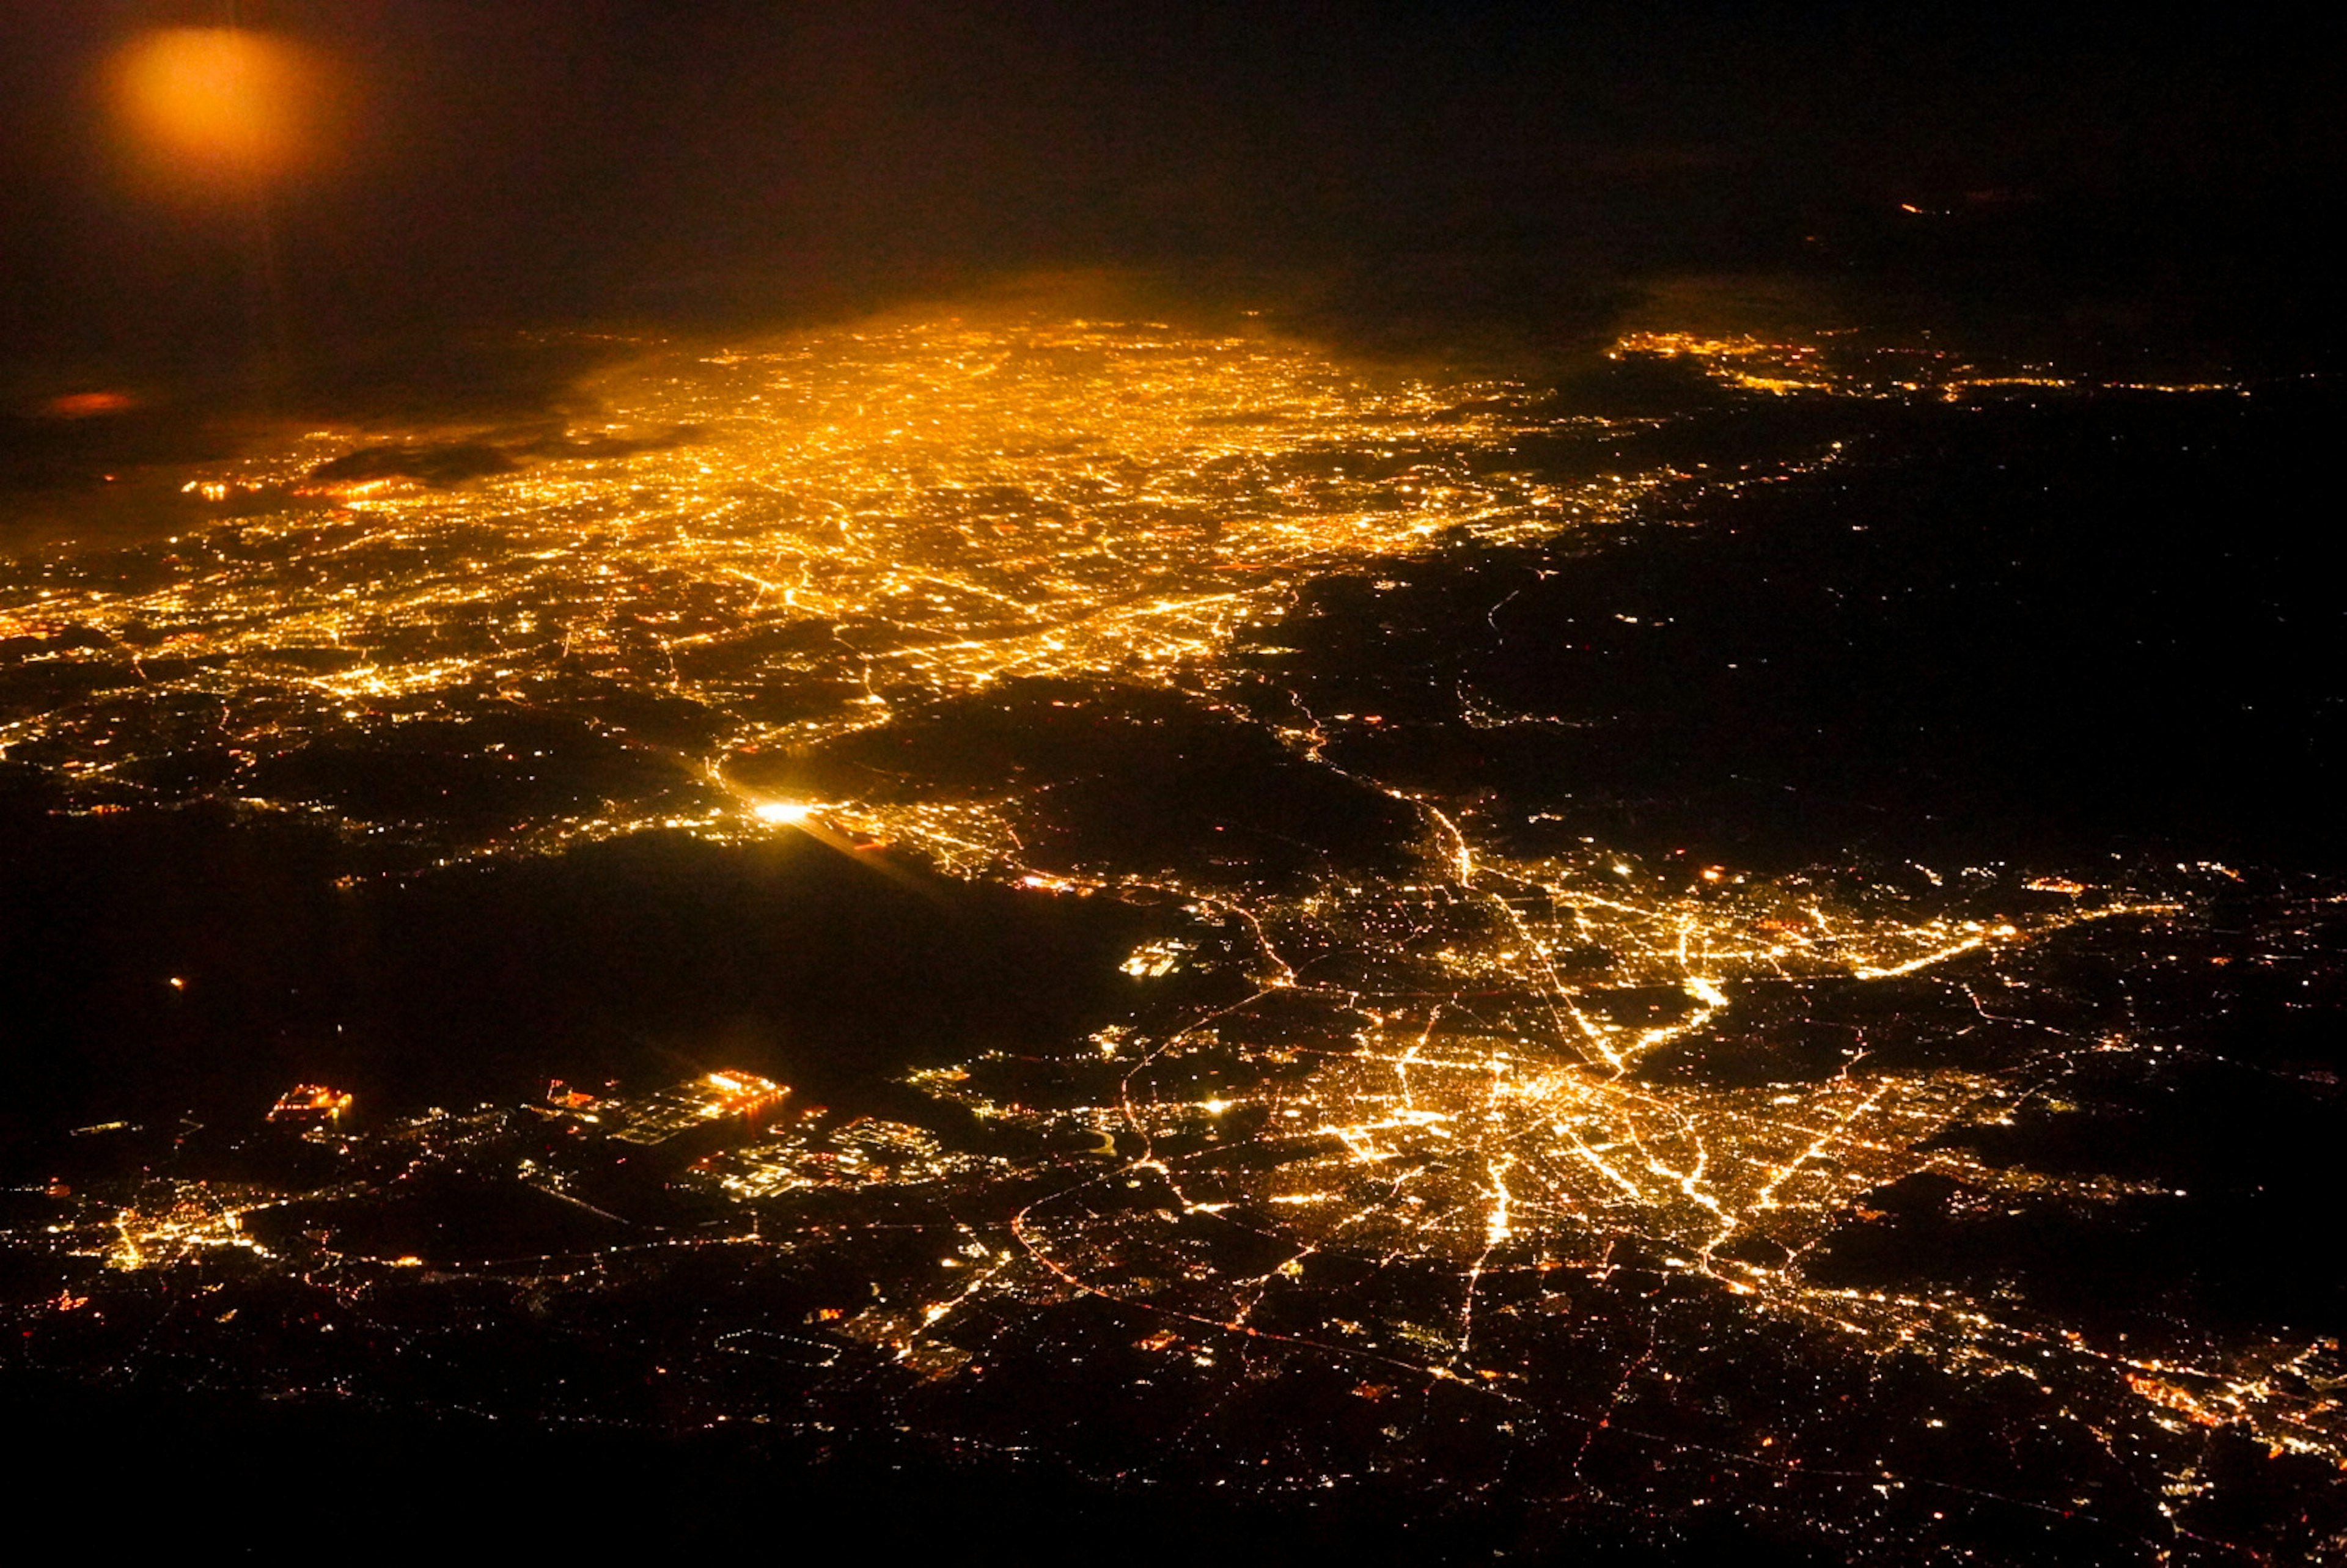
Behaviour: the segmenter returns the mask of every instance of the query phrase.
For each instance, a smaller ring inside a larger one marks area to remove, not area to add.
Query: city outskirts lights
[[[289,1090],[276,1101],[267,1116],[269,1122],[302,1124],[333,1121],[348,1112],[354,1097],[349,1092],[321,1085],[302,1084]]]

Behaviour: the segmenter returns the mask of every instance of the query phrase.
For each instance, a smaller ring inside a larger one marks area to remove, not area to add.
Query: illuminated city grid
[[[694,702],[716,734],[673,763],[704,785],[689,822],[754,828],[757,805],[723,786],[728,759],[886,723],[893,702],[1024,675],[1166,680],[1184,662],[1210,659],[1312,575],[1459,538],[1532,538],[1621,507],[1674,476],[1647,474],[1560,488],[1504,466],[1510,437],[1555,424],[1501,386],[1371,382],[1282,343],[1101,324],[917,320],[803,337],[761,352],[659,354],[590,388],[612,416],[548,461],[447,494],[392,478],[320,487],[305,476],[353,445],[332,432],[190,485],[210,497],[278,508],[169,541],[136,563],[158,585],[126,590],[106,559],[20,567],[0,599],[0,634],[72,642],[27,663],[83,695],[0,725],[0,746],[94,793],[113,784],[147,796],[136,762],[200,748],[243,769],[317,739],[497,703],[589,716],[607,686]],[[527,825],[544,842],[633,830],[642,822],[592,815]],[[632,746],[662,744],[604,720],[607,733]]]
[[[1110,1300],[1155,1324],[1140,1345],[1203,1370],[1273,1346],[1358,1368],[1367,1395],[1414,1379],[1481,1389],[1497,1423],[1546,1399],[1603,1425],[1630,1386],[1705,1349],[1655,1339],[1592,1397],[1544,1391],[1524,1368],[1541,1323],[1503,1284],[1656,1270],[1697,1285],[1719,1310],[1790,1324],[1855,1358],[1911,1352],[1952,1373],[2026,1378],[2171,1499],[2191,1495],[2194,1433],[2239,1422],[2273,1448],[2347,1462],[2334,1345],[2208,1344],[2191,1362],[2135,1355],[1994,1299],[1824,1287],[1804,1276],[1806,1256],[1881,1187],[1922,1171],[1949,1176],[1983,1204],[2110,1204],[2156,1189],[1991,1166],[1933,1141],[1952,1129],[2009,1121],[2086,1058],[2160,1050],[2156,1041],[2037,1017],[2036,953],[2100,929],[2158,941],[2226,868],[2181,866],[2164,886],[2105,886],[1994,867],[1930,870],[1931,886],[1654,866],[1595,845],[1553,858],[1510,858],[1471,805],[1382,788],[1418,828],[1408,874],[1323,873],[1301,887],[1030,855],[1048,795],[805,798],[760,787],[760,759],[806,756],[920,703],[1029,676],[1178,690],[1323,767],[1335,715],[1251,709],[1226,667],[1238,635],[1276,622],[1311,580],[1466,542],[1528,542],[1607,519],[1694,476],[1662,468],[1560,485],[1510,462],[1514,440],[1605,424],[1557,416],[1520,387],[1359,374],[1296,343],[1132,323],[968,315],[897,317],[716,354],[663,346],[587,388],[606,416],[520,466],[443,490],[396,478],[332,484],[312,473],[356,444],[338,431],[190,480],[222,517],[152,549],[9,568],[0,634],[42,641],[22,664],[62,696],[10,711],[0,746],[64,781],[80,810],[212,796],[417,842],[419,858],[520,854],[658,827],[733,840],[804,832],[847,851],[880,841],[945,873],[1050,892],[1173,901],[1194,927],[1131,953],[1132,1017],[1094,1037],[915,1073],[916,1085],[1051,1152],[972,1155],[907,1122],[804,1121],[778,1085],[738,1076],[623,1101],[559,1095],[538,1112],[646,1146],[720,1120],[741,1128],[680,1180],[753,1212],[765,1246],[852,1246],[835,1220],[794,1222],[794,1202],[917,1188],[954,1194],[950,1245],[929,1275],[874,1281],[876,1296],[725,1348],[819,1366],[839,1340],[880,1347],[928,1387],[949,1383],[1073,1302]],[[339,739],[517,712],[560,715],[644,760],[659,783],[591,806],[531,807],[480,835],[270,793],[271,762]],[[1646,1070],[1706,1042],[1764,991],[1798,1008],[1863,987],[1903,988],[1881,1049],[1989,1027],[2014,1044],[1993,1068],[1849,1065],[1827,1078],[1724,1089]],[[1688,357],[1747,390],[1941,396],[2063,380],[1887,361],[1859,375],[1817,346],[1646,333],[1616,354]],[[251,1243],[241,1216],[277,1196],[177,1184],[88,1214],[55,1240],[139,1271]],[[1375,1321],[1314,1272],[1329,1258],[1448,1281],[1435,1299]],[[378,1137],[495,1148],[494,1117],[425,1119]],[[361,1281],[387,1264],[323,1249],[297,1261],[315,1276]],[[1245,980],[1209,1002],[1184,987],[1206,972]],[[159,765],[199,755],[228,764],[206,776]],[[649,724],[613,694],[671,704]],[[333,1091],[304,1087],[282,1105],[329,1107]]]

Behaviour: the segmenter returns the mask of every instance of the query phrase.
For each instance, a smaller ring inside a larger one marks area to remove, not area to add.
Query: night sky
[[[960,4],[395,0],[177,5],[12,6],[0,55],[0,336],[19,401],[92,379],[208,374],[261,343],[316,396],[332,391],[322,363],[451,341],[476,328],[588,323],[749,323],[814,319],[1040,269],[1140,269],[1180,293],[1281,309],[1319,334],[1411,354],[1486,343],[1573,353],[1654,279],[1695,273],[1796,279],[1879,314],[2032,330],[2101,353],[2159,343],[2264,363],[2328,355],[2331,313],[2313,301],[2318,235],[2336,206],[2335,48],[2220,6],[2123,25],[2018,7]],[[310,169],[274,182],[261,203],[162,201],[138,188],[96,86],[108,56],[142,28],[228,19],[306,42],[343,85],[337,127]]]

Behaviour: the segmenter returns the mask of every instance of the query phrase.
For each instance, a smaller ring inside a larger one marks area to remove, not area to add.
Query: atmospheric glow
[[[112,72],[115,107],[140,156],[160,173],[196,184],[273,178],[310,162],[321,149],[328,84],[326,67],[312,51],[282,37],[236,27],[184,27],[144,34],[117,56]]]

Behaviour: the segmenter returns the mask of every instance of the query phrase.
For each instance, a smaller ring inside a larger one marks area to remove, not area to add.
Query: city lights
[[[415,873],[660,832],[724,845],[817,842],[894,877],[975,881],[1065,912],[1113,905],[1147,915],[1104,959],[1118,1020],[1065,1040],[942,1023],[872,1102],[835,1111],[735,1068],[362,1124],[350,1091],[302,1083],[264,1115],[298,1153],[342,1162],[308,1189],[157,1178],[61,1197],[52,1228],[5,1239],[129,1282],[276,1268],[407,1344],[399,1293],[467,1279],[550,1317],[674,1264],[787,1276],[794,1316],[679,1327],[713,1419],[767,1419],[756,1376],[872,1400],[890,1422],[958,1435],[949,1391],[1076,1353],[1122,1390],[1188,1388],[1205,1411],[1307,1366],[1378,1466],[1399,1462],[1409,1401],[1578,1467],[1604,1432],[1665,1463],[1809,1483],[1794,1450],[1874,1377],[2004,1390],[2161,1487],[2186,1485],[2209,1430],[2347,1465],[2336,1344],[2193,1328],[2150,1353],[1996,1288],[1834,1274],[1835,1245],[1920,1190],[1949,1214],[2108,1212],[2178,1196],[2158,1182],[2000,1163],[1975,1134],[2045,1112],[2070,1074],[2147,1061],[2152,1031],[2063,967],[2157,969],[2228,870],[1849,864],[1777,871],[1599,844],[1478,790],[1379,775],[1347,741],[1417,723],[1386,693],[1325,700],[1278,680],[1276,630],[1332,580],[1382,594],[1425,557],[1552,543],[1656,502],[1833,470],[1838,444],[1710,473],[1661,460],[1575,478],[1522,457],[1527,444],[1615,441],[1643,425],[1555,412],[1526,387],[1365,372],[1295,342],[1144,323],[970,312],[912,313],[726,348],[656,345],[587,386],[596,422],[450,471],[436,446],[321,431],[186,480],[209,520],[152,547],[5,569],[0,618],[36,693],[0,716],[0,754],[56,782],[67,813],[210,804],[316,823]],[[1107,781],[1115,816],[1147,815],[1158,780],[1102,739],[1212,723],[1375,809],[1392,842],[1353,860],[1310,843],[1276,873],[1217,820],[1204,847],[1123,855],[1073,820],[1069,781]],[[1616,343],[1616,356],[1686,360],[1742,394],[1943,399],[2071,387],[2064,378],[1799,343],[1647,332]],[[370,1228],[335,1204],[424,1201],[446,1190],[521,1189],[551,1239],[466,1252],[456,1227]],[[1818,1373],[1725,1438],[1669,1404],[1679,1385],[1766,1342]],[[1208,1435],[1196,1451],[1266,1487],[1334,1486],[1337,1461],[1287,1440]],[[1537,724],[1440,674],[1413,696],[1477,733]],[[1047,781],[1015,749],[1045,723],[1090,752]],[[1004,747],[941,745],[948,767],[913,743],[948,720]],[[1870,1508],[1906,1482],[1883,1462],[1852,1483]],[[2284,952],[2304,931],[2283,919],[2257,938]]]

